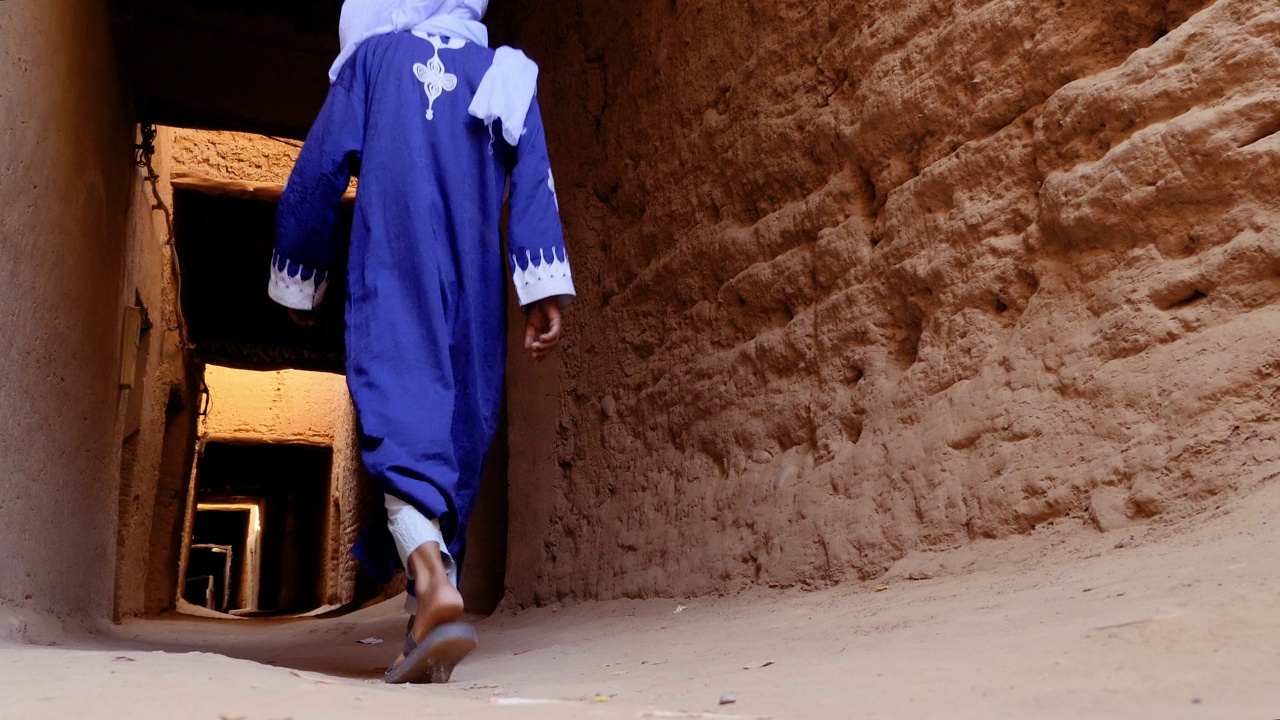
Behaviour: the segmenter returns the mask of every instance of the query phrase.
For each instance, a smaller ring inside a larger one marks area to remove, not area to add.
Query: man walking
[[[488,0],[346,0],[341,21],[342,52],[331,70],[332,90],[308,136],[279,205],[269,295],[300,320],[322,301],[333,266],[348,249],[347,378],[357,412],[363,462],[385,498],[387,525],[367,529],[355,551],[376,579],[388,582],[398,563],[408,570],[414,604],[404,653],[387,672],[387,682],[447,682],[454,666],[476,646],[475,630],[460,621],[464,606],[456,585],[467,525],[477,492],[484,458],[497,426],[505,361],[505,271],[499,227],[505,197],[509,197],[507,257],[520,303],[527,313],[525,347],[537,361],[552,352],[561,337],[560,308],[575,296],[536,94],[537,66],[516,49],[490,49],[482,19]],[[337,211],[352,176],[360,178],[350,243],[333,233]]]

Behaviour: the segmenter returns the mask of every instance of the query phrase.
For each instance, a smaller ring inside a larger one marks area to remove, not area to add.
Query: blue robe
[[[498,127],[488,127],[467,112],[474,93],[493,62],[494,50],[464,41],[402,32],[372,38],[345,64],[308,136],[279,205],[269,294],[279,303],[301,310],[313,309],[323,297],[328,277],[348,241],[334,232],[338,208],[351,176],[360,178],[349,245],[346,309],[347,378],[357,412],[363,461],[379,492],[399,497],[439,522],[451,554],[461,562],[466,528],[477,493],[484,459],[498,424],[506,353],[505,266],[499,227],[509,178],[508,258],[521,306],[552,296],[566,301],[574,294],[539,108],[533,100],[521,139],[512,147]],[[367,528],[355,551],[376,579],[386,582],[399,562],[384,522]]]

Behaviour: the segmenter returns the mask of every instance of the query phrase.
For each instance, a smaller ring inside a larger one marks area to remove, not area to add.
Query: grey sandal
[[[478,641],[476,631],[469,623],[453,622],[441,625],[430,631],[421,643],[416,642],[411,633],[406,635],[403,661],[387,670],[383,680],[388,683],[448,683],[455,666],[477,647]]]

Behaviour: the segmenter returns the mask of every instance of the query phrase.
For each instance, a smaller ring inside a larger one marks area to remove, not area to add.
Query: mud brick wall
[[[909,551],[1025,532],[1046,521],[1074,517],[1085,533],[1155,517],[1183,518],[1280,472],[1280,171],[1280,8],[1267,0],[922,0],[855,2],[664,0],[629,4],[538,0],[498,10],[494,25],[543,64],[541,91],[578,287],[558,381],[513,386],[512,508],[536,508],[538,518],[515,525],[508,588],[516,601],[725,592],[751,584],[815,587],[878,575]],[[536,438],[519,458],[520,435]]]

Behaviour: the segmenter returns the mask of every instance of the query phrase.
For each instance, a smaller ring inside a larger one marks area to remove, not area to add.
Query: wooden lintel
[[[174,189],[198,192],[206,195],[272,202],[278,202],[285,187],[282,183],[269,183],[215,178],[193,171],[177,167],[171,174],[171,182]],[[354,201],[356,194],[355,189],[348,189],[342,198],[344,202]]]

